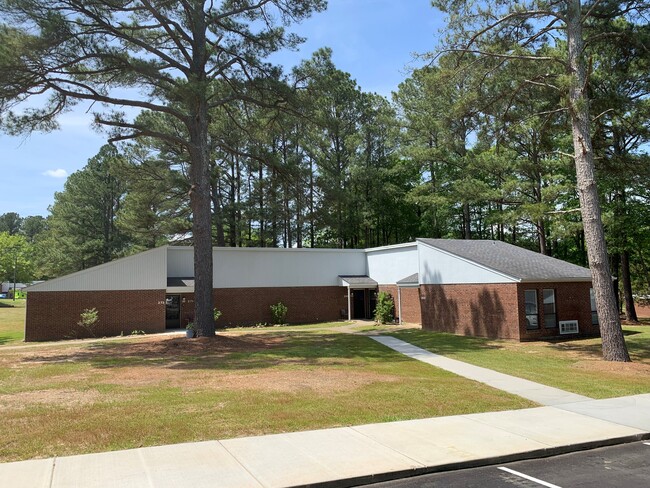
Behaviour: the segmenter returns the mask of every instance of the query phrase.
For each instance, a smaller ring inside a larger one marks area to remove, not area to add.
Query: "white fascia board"
[[[397,287],[400,288],[416,288],[420,286],[420,284],[418,283],[407,283],[399,284],[398,282]]]
[[[58,282],[90,273],[94,273],[113,266],[117,263],[123,263],[132,260],[138,259],[143,255],[158,252],[162,252],[161,250],[170,247],[167,245],[159,247],[121,258],[105,263],[59,277],[48,280],[26,287],[25,290],[30,291],[39,291],[39,287],[44,287]],[[50,292],[55,290],[46,290]]]
[[[363,251],[367,253],[395,249],[404,248],[417,246],[417,241],[413,242],[411,242],[384,246],[364,249]]]
[[[350,249],[328,248],[274,248],[268,247],[264,248],[256,247],[213,247],[213,251],[242,252],[299,252],[322,253],[330,253],[334,252],[339,253],[363,253],[364,249]],[[191,246],[167,246],[171,251],[178,250],[190,250],[194,248]]]
[[[503,277],[511,281],[518,282],[518,283],[523,281],[520,278],[514,277],[481,264],[474,261],[431,245],[418,239],[417,241],[418,243],[436,251],[454,258],[479,268],[485,270]]]
[[[166,289],[166,293],[169,294],[179,294],[190,293],[194,293],[194,287],[167,287]]]

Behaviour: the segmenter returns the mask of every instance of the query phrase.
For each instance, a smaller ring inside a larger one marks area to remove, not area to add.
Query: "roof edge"
[[[415,246],[417,246],[417,239],[416,241],[404,243],[376,247],[363,249],[366,253],[378,251],[405,248]]]

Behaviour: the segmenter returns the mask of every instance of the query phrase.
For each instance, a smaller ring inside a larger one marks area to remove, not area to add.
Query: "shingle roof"
[[[401,285],[411,284],[415,284],[419,283],[419,278],[418,273],[414,273],[414,274],[408,276],[398,281],[397,282],[398,285],[403,284]]]
[[[169,277],[171,278],[167,278],[167,288],[174,287],[194,287],[195,281],[193,277],[191,278]]]
[[[373,288],[379,284],[376,281],[364,275],[339,275],[339,278],[351,286],[365,286]]]
[[[483,240],[427,239],[417,239],[425,244],[481,265],[485,267],[523,281],[591,281],[591,273],[589,269],[582,267],[510,244],[501,241]]]

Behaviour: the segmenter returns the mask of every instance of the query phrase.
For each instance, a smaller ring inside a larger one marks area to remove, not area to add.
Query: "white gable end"
[[[166,288],[166,271],[167,247],[165,246],[120,259],[61,277],[40,283],[27,288],[27,292],[56,291],[100,291],[123,290],[157,290]]]
[[[474,284],[497,283],[507,283],[518,282],[518,279],[485,267],[481,265],[438,249],[418,241],[417,245],[419,257],[419,284]]]
[[[402,279],[418,272],[418,249],[416,243],[405,246],[401,245],[397,246],[388,246],[384,248],[366,250],[367,261],[368,265],[368,276],[374,280],[379,284],[393,284]]]

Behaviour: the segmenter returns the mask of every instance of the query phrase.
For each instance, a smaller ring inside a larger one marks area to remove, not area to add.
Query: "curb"
[[[434,473],[467,469],[526,460],[543,458],[575,452],[635,442],[650,439],[650,432],[626,436],[592,441],[575,444],[553,447],[518,453],[472,460],[391,472],[366,475],[351,478],[327,481],[303,485],[293,485],[286,488],[347,488],[419,476]]]

